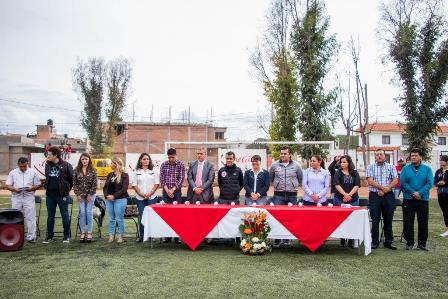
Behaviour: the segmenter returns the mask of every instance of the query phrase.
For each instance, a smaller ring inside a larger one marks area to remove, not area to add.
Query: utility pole
[[[150,121],[153,122],[154,122],[153,115],[154,117],[154,105],[152,104],[150,117]]]
[[[365,116],[366,122],[365,126],[367,130],[368,128],[369,121],[368,123],[369,117],[368,106],[367,87],[367,83],[365,83],[364,92],[365,90],[365,108],[366,114]],[[366,136],[366,140],[367,148],[368,150],[370,148],[369,135],[367,135],[371,132],[367,132]],[[370,164],[370,154],[368,151],[367,159],[367,163]],[[367,165],[365,165],[365,170],[367,170]]]
[[[188,121],[189,125],[191,121],[191,113],[190,106],[188,106]]]
[[[132,103],[132,121],[135,122],[135,103],[136,102]]]

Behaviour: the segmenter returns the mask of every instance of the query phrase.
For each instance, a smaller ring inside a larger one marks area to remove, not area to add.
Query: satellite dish
[[[48,119],[47,121],[47,125],[49,126],[53,126],[53,120],[52,119]]]

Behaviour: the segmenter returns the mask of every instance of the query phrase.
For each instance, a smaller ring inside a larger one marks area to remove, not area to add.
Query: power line
[[[15,100],[7,99],[0,98],[0,101],[14,104],[23,105],[34,107],[51,109],[55,109],[63,111],[78,112],[80,111],[78,110],[76,110],[62,107],[58,106],[54,106],[35,104],[27,102],[19,101]]]

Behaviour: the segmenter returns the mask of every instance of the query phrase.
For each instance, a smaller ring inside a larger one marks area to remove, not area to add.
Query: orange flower
[[[250,228],[246,228],[244,231],[244,233],[248,235],[252,233],[252,230]]]
[[[256,223],[257,225],[261,225],[262,224],[262,220],[258,218],[257,217]]]
[[[262,213],[262,218],[263,222],[265,219],[266,221],[267,215],[266,213]]]
[[[252,248],[252,244],[248,243],[247,242],[244,246],[244,249],[249,250]]]

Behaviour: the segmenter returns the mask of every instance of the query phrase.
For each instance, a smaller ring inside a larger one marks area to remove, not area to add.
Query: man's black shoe
[[[377,249],[379,245],[377,244],[372,244],[371,247],[371,249]]]
[[[405,249],[408,250],[412,250],[414,246],[413,244],[406,244]]]
[[[392,250],[397,250],[397,247],[396,247],[391,244],[385,244],[384,247]]]
[[[418,245],[417,248],[424,251],[429,251],[429,247],[428,249],[425,245]]]

